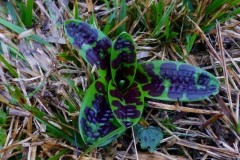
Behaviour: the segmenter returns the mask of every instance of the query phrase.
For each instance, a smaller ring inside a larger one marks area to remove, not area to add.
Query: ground
[[[90,0],[84,1],[62,0],[54,1],[50,0],[42,1],[14,1],[10,0],[0,2],[0,127],[0,159],[108,159],[240,159],[239,141],[240,125],[239,118],[240,96],[240,16],[240,4],[239,0],[231,1],[196,1],[166,1],[162,2],[138,0],[134,1],[108,1],[102,0],[94,1]],[[113,40],[124,30],[134,37],[138,61],[168,60],[184,62],[201,68],[213,74],[220,82],[219,93],[204,100],[193,102],[168,102],[148,99],[143,113],[143,123],[161,128],[163,132],[163,138],[155,151],[151,153],[146,150],[141,149],[131,128],[115,141],[104,148],[94,148],[87,154],[83,154],[87,148],[84,144],[79,134],[78,123],[78,117],[82,100],[87,89],[97,76],[96,69],[89,66],[85,62],[69,42],[63,30],[63,23],[70,19],[80,19],[94,25]]]

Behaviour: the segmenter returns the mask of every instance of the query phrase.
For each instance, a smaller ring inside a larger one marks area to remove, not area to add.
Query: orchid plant
[[[67,20],[64,25],[65,34],[70,43],[78,50],[81,57],[91,66],[95,66],[98,72],[99,78],[93,82],[87,90],[82,101],[79,116],[79,128],[81,136],[86,144],[90,145],[122,126],[126,129],[138,123],[143,111],[145,98],[149,98],[167,101],[181,101],[185,102],[202,100],[207,98],[211,95],[217,94],[219,89],[219,82],[212,74],[204,70],[185,63],[170,61],[162,61],[160,60],[148,62],[137,62],[137,55],[134,40],[128,33],[124,32],[117,37],[113,42],[103,33],[95,27],[85,22],[78,20]],[[109,143],[121,134],[110,138],[101,145],[102,146]]]

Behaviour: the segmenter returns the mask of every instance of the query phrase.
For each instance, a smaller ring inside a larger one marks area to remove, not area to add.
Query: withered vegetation
[[[163,2],[139,0],[128,1],[124,6],[120,1],[90,0],[84,1],[62,0],[35,0],[33,8],[33,23],[31,27],[26,27],[20,17],[19,1],[0,1],[0,107],[7,115],[5,123],[0,125],[0,155],[1,159],[88,159],[165,159],[240,159],[240,129],[239,112],[240,102],[240,26],[239,1],[224,1],[224,4],[218,4],[218,0],[173,1],[167,0]],[[141,149],[137,143],[131,129],[114,143],[107,147],[94,149],[86,155],[82,155],[86,148],[80,138],[78,128],[78,115],[84,93],[96,75],[94,68],[89,67],[67,41],[64,35],[62,23],[71,18],[80,18],[90,22],[95,21],[98,28],[113,39],[119,34],[120,28],[124,27],[135,39],[139,61],[164,60],[182,61],[202,68],[210,72],[217,77],[221,84],[219,94],[203,101],[194,102],[174,103],[149,100],[146,104],[143,116],[148,124],[158,126],[164,131],[164,138],[155,152],[151,154]]]

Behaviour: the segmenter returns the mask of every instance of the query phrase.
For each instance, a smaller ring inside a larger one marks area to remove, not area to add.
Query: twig
[[[186,107],[181,106],[177,107],[173,105],[171,105],[160,103],[149,101],[148,103],[150,104],[152,108],[162,109],[167,110],[171,110],[185,112],[195,113],[202,114],[221,114],[221,112],[219,111],[214,111],[208,110],[198,109]]]

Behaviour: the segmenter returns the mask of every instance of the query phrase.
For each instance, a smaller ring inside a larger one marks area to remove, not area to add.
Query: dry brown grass
[[[208,34],[204,34],[199,25],[189,18],[189,23],[194,26],[194,30],[200,37],[195,43],[197,47],[200,42],[206,46],[203,50],[199,48],[187,55],[186,46],[181,45],[183,54],[179,54],[176,50],[173,43],[159,46],[159,39],[150,37],[148,32],[139,33],[136,27],[141,19],[137,19],[130,24],[131,16],[118,23],[110,30],[109,34],[114,33],[118,26],[127,21],[130,34],[134,36],[137,46],[139,60],[143,59],[152,60],[157,59],[184,60],[188,63],[201,67],[212,72],[221,81],[221,87],[218,95],[207,100],[196,102],[171,104],[163,102],[149,101],[145,110],[145,118],[147,122],[159,126],[164,132],[164,138],[156,152],[151,154],[140,149],[131,135],[125,135],[109,147],[104,149],[95,149],[82,159],[145,159],[160,159],[240,159],[239,115],[240,99],[240,19],[239,15],[223,23],[216,23],[216,27]],[[7,133],[5,141],[0,151],[1,159],[48,159],[58,154],[62,155],[58,159],[78,159],[83,150],[78,148],[61,137],[56,138],[46,131],[46,125],[33,116],[34,114],[19,104],[12,103],[12,96],[5,84],[9,84],[17,86],[25,96],[24,103],[39,109],[52,119],[47,119],[55,126],[61,129],[64,124],[56,120],[56,114],[62,115],[67,123],[77,119],[78,112],[71,113],[64,101],[73,98],[79,110],[81,99],[77,98],[69,84],[63,79],[63,75],[68,74],[84,93],[91,80],[91,69],[78,57],[80,67],[71,61],[67,62],[57,58],[58,54],[62,52],[73,54],[72,48],[65,39],[61,23],[73,17],[66,4],[66,0],[51,1],[47,2],[36,0],[34,9],[35,25],[23,32],[19,33],[14,32],[0,24],[0,52],[8,63],[12,65],[17,72],[18,77],[14,77],[6,68],[4,64],[0,61],[0,103],[1,109],[7,112],[7,122],[4,127]],[[96,15],[103,15],[99,20],[99,24],[106,23],[105,18],[113,11],[109,10],[102,4],[93,4],[91,0],[78,3],[80,11],[79,16],[87,18],[94,9]],[[6,10],[6,6],[0,4],[0,18],[16,23],[11,14]],[[47,41],[49,45],[27,40],[30,35],[37,35]],[[172,125],[176,125],[174,131],[163,122],[170,118]],[[78,135],[78,128],[73,126],[66,126],[75,130]],[[128,6],[134,6],[133,1],[129,1]],[[142,16],[148,10],[140,10]],[[37,92],[30,96],[37,87]],[[21,59],[22,54],[25,60]],[[12,56],[15,51],[16,56]],[[64,154],[59,154],[61,150]]]

